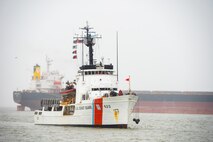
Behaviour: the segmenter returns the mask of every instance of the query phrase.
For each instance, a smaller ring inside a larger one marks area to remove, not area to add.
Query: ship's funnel
[[[33,80],[40,80],[41,75],[40,74],[40,66],[38,64],[34,66]]]

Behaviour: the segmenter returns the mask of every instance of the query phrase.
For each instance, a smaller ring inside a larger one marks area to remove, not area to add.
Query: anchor
[[[139,124],[140,120],[140,119],[133,118],[133,121],[137,124]]]

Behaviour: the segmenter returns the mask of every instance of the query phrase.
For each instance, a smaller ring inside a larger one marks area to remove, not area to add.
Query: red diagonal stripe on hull
[[[97,125],[102,125],[102,121],[103,111],[103,99],[101,98],[97,99],[95,99],[94,102],[94,124]]]

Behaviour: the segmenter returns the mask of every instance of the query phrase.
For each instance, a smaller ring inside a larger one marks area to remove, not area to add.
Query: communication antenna
[[[82,41],[82,66],[84,66],[84,46]],[[84,80],[84,69],[82,72],[83,78],[83,82]],[[83,36],[83,31],[82,33],[82,38]]]

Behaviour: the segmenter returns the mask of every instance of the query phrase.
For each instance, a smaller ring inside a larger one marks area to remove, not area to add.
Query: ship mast
[[[83,32],[82,36],[78,37],[80,36],[73,37],[77,43],[82,43],[82,55],[83,57],[84,55],[83,43],[85,45],[87,45],[85,46],[89,48],[89,57],[88,61],[89,59],[89,64],[83,65],[84,61],[82,61],[82,67],[81,65],[80,70],[82,70],[82,74],[84,77],[84,70],[95,69],[99,66],[103,67],[104,69],[108,69],[113,70],[113,65],[111,64],[107,64],[109,65],[105,64],[104,63],[104,66],[102,62],[104,61],[100,62],[100,65],[95,63],[93,57],[93,47],[95,44],[95,39],[101,38],[101,36],[100,36],[94,32],[89,30],[93,29],[91,26],[90,28],[87,21],[87,25],[85,27],[81,28],[84,32]],[[84,59],[82,56],[82,60],[84,60]]]
[[[49,73],[49,68],[51,64],[52,61],[54,61],[50,59],[46,56],[47,69],[47,73]]]
[[[94,44],[94,39],[91,35],[91,32],[89,32],[90,29],[94,29],[91,27],[90,28],[87,21],[87,25],[83,28],[80,29],[86,30],[86,35],[85,39],[86,39],[85,45],[88,47],[89,47],[89,65],[93,65],[93,48],[92,48],[95,43]]]
[[[94,61],[93,56],[93,47],[95,44],[95,39],[97,38],[101,38],[101,36],[99,36],[96,34],[94,33],[96,32],[91,32],[90,30],[94,28],[90,27],[89,28],[88,21],[86,25],[86,26],[82,28],[79,29],[85,30],[85,35],[82,35],[82,37],[75,37],[73,38],[78,38],[76,39],[80,38],[89,49],[89,65],[93,65]]]

